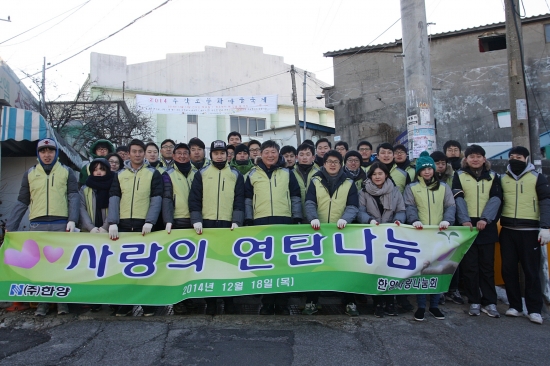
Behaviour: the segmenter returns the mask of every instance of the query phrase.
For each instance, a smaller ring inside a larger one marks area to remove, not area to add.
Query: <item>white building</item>
[[[264,132],[257,131],[274,130],[295,124],[294,112],[291,95],[292,91],[290,65],[284,63],[283,57],[264,54],[261,47],[232,43],[227,43],[225,48],[207,46],[203,52],[168,54],[166,59],[128,65],[126,57],[121,56],[92,53],[90,77],[92,95],[107,94],[114,99],[121,99],[124,85],[124,99],[130,104],[137,94],[172,96],[223,96],[273,94],[278,94],[278,108],[276,114],[240,115],[169,115],[159,114],[151,116],[156,123],[156,142],[169,138],[181,142],[186,142],[193,137],[200,137],[206,144],[215,139],[226,140],[228,133],[235,130],[241,133],[245,142],[251,139],[263,140]],[[306,116],[307,122],[334,128],[334,112],[324,106],[324,101],[316,98],[327,84],[315,78],[315,74],[309,74],[307,81],[307,103]],[[302,120],[303,80],[303,70],[297,69],[296,79],[298,99],[300,107],[299,115]],[[278,137],[282,140],[296,143],[295,131],[285,127]],[[316,130],[308,131],[308,138],[315,138]]]

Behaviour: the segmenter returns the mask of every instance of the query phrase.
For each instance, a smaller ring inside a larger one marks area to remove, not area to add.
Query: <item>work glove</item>
[[[142,228],[142,235],[144,236],[146,234],[150,233],[152,229],[153,225],[154,224],[149,223],[145,223]]]
[[[414,227],[419,230],[422,230],[423,228],[423,226],[421,222],[419,221],[415,221],[414,223],[413,221],[413,225],[412,223],[413,227]]]
[[[541,228],[539,232],[538,239],[541,245],[546,245],[550,240],[550,229],[543,229]]]
[[[379,225],[379,221],[378,223],[377,221],[373,219],[371,220],[370,220],[369,224],[374,225]]]
[[[231,230],[235,230],[234,229],[239,227],[237,223],[232,223],[231,228]]]
[[[194,223],[193,226],[197,234],[200,235],[202,234],[203,228],[202,222],[196,222],[198,223]]]
[[[439,225],[439,230],[446,230],[450,225],[451,224],[447,221],[441,221]]]
[[[99,229],[99,233],[107,233],[109,232],[101,227]]]
[[[95,227],[89,231],[91,232],[89,233],[100,233],[99,229],[96,227]]]
[[[310,222],[311,226],[314,230],[319,230],[320,228],[320,221],[317,219],[315,219]]]
[[[165,229],[168,234],[172,233],[171,232],[172,227],[172,223],[167,223]]]
[[[73,232],[75,229],[75,222],[73,221],[68,221],[66,228],[66,232]]]
[[[347,221],[343,219],[339,219],[337,222],[337,225],[338,229],[343,229],[347,225]]]
[[[395,224],[398,226],[402,225],[400,224],[402,223],[398,220],[395,220],[394,223]]]
[[[118,226],[115,224],[113,224],[109,226],[109,235],[110,239],[114,240],[118,240],[119,239]]]

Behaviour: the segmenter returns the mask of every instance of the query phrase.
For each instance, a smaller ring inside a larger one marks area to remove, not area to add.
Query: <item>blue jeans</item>
[[[440,300],[440,294],[430,294],[430,308],[438,308],[439,298]],[[416,295],[417,303],[418,308],[425,308],[426,306],[426,299],[427,295],[425,294],[419,294],[421,295]]]

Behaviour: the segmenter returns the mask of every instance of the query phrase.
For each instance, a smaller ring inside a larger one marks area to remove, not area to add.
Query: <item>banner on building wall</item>
[[[278,95],[234,96],[204,97],[173,97],[163,96],[139,95],[135,95],[138,109],[144,112],[155,114],[178,114],[201,115],[221,115],[244,114],[248,115],[259,114],[272,114],[277,112],[278,100]]]
[[[119,241],[111,241],[106,234],[38,232],[10,232],[6,234],[4,244],[0,249],[0,301],[58,302],[163,305],[173,304],[187,298],[193,298],[310,291],[337,291],[366,294],[406,294],[439,293],[447,291],[452,275],[478,233],[466,227],[452,227],[442,232],[435,226],[425,226],[423,230],[417,230],[408,225],[350,225],[339,231],[334,224],[322,224],[320,231],[315,231],[308,225],[273,225],[225,229],[205,229],[203,235],[197,235],[194,230],[174,230],[170,235],[163,231],[142,236],[138,233],[121,233]]]

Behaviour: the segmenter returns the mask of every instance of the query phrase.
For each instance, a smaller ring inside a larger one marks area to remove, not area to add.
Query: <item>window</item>
[[[237,131],[243,135],[251,135],[260,136],[264,135],[260,132],[257,132],[265,129],[266,122],[265,118],[246,117],[238,116],[230,116],[230,127],[231,131]]]
[[[545,24],[544,27],[545,41],[546,43],[550,43],[550,24]]]
[[[500,34],[493,32],[490,33],[485,33],[478,37],[479,49],[480,53],[506,49],[506,34]]]
[[[198,137],[198,116],[196,115],[187,115],[187,136],[188,140],[194,137]]]

